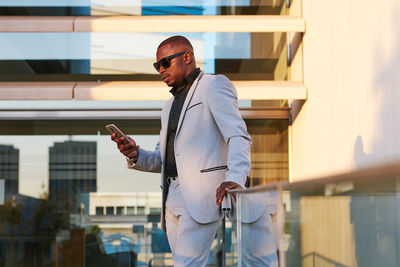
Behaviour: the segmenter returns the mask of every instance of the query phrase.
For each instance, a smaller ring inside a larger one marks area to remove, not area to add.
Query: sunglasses
[[[158,72],[161,66],[164,68],[169,68],[171,65],[171,59],[172,59],[176,57],[180,56],[186,53],[186,51],[184,52],[182,52],[172,55],[162,58],[162,59],[155,63],[153,63],[154,68],[155,68]]]

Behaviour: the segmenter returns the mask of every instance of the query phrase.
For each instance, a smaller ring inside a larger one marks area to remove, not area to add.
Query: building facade
[[[4,195],[17,195],[16,199],[32,198],[40,224],[28,231],[48,238],[42,257],[25,257],[37,261],[38,267],[45,262],[61,266],[67,259],[79,266],[89,263],[85,248],[114,243],[114,248],[93,257],[114,266],[143,261],[145,265],[161,256],[160,265],[168,265],[168,253],[152,254],[153,259],[145,258],[132,227],[142,225],[157,234],[159,224],[150,214],[159,214],[161,196],[159,175],[127,170],[124,159],[111,141],[104,126],[112,122],[137,141],[143,148],[154,149],[160,130],[161,108],[170,95],[152,66],[158,44],[171,35],[182,34],[192,41],[198,66],[207,73],[225,75],[231,79],[237,90],[239,107],[253,141],[251,152],[251,186],[283,182],[300,182],[359,170],[368,167],[400,161],[399,53],[397,49],[400,38],[399,23],[400,4],[395,0],[366,2],[359,0],[347,1],[277,0],[193,1],[177,0],[165,2],[152,0],[132,1],[69,1],[15,0],[0,2],[0,165],[0,180],[4,180]],[[323,198],[299,196],[296,201],[284,200],[287,215],[286,229],[288,266],[312,266],[309,255],[321,255],[332,262],[347,266],[361,266],[368,251],[360,249],[365,240],[360,233],[367,211],[358,208],[362,205],[350,196],[329,199],[325,193]],[[16,250],[7,238],[16,224],[3,219],[0,265],[9,262]],[[122,239],[129,231],[130,244],[119,256],[115,253]],[[216,240],[208,266],[217,266]],[[29,264],[24,261],[24,246],[21,242],[17,264]],[[53,203],[59,203],[66,211],[63,216],[55,211]],[[384,239],[395,247],[393,239],[382,238],[379,249],[386,252]],[[0,205],[13,214],[17,206]],[[69,254],[72,250],[77,256],[73,259]],[[93,236],[94,243],[86,243]],[[324,242],[328,235],[331,243]]]

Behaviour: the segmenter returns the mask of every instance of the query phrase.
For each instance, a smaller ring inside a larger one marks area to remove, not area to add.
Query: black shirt
[[[178,175],[177,172],[175,157],[174,152],[174,141],[179,120],[182,108],[189,90],[193,83],[200,73],[200,69],[198,67],[185,77],[182,85],[173,88],[169,91],[174,95],[174,99],[170,111],[168,124],[167,135],[166,152],[165,159],[165,175],[168,177],[174,177]]]

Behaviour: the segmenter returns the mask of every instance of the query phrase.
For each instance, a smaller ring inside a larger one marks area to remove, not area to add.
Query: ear
[[[188,52],[187,53],[186,52],[184,56],[185,64],[187,65],[191,64],[193,60],[193,56],[192,53]]]

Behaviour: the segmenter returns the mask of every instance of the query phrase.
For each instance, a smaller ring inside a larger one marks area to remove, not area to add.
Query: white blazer
[[[174,143],[174,148],[178,177],[185,204],[193,219],[200,223],[208,223],[218,220],[221,216],[219,208],[216,204],[216,190],[223,181],[233,181],[243,186],[250,171],[250,149],[252,142],[238,108],[236,91],[229,79],[222,75],[209,75],[201,72],[190,88],[181,111]],[[160,139],[154,151],[140,149],[136,165],[128,165],[129,168],[145,171],[156,172],[162,172],[162,188],[166,188],[164,184],[164,160],[166,149],[167,132],[170,109],[173,101],[173,97],[162,107]],[[166,199],[166,190],[163,190],[163,213]],[[161,227],[165,230],[164,223],[164,213]]]

